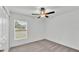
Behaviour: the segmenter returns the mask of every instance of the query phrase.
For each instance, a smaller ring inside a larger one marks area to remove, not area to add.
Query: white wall
[[[8,29],[9,25],[9,21],[8,23],[9,18],[6,12],[3,8],[4,7],[0,7],[0,49],[4,49],[4,51],[8,51],[9,47],[9,36],[8,32],[9,28]]]
[[[19,45],[24,44],[35,41],[39,40],[44,38],[44,33],[43,35],[44,29],[44,22],[43,24],[44,21],[36,19],[38,18],[33,18],[29,16],[25,15],[23,15],[16,13],[11,13],[10,20],[10,45],[11,47]],[[17,19],[22,20],[28,23],[28,39],[22,40],[14,40],[14,19],[19,20]]]
[[[76,11],[75,11],[61,15],[62,16],[54,16],[54,18],[50,18],[52,19],[48,20],[47,25],[47,33],[46,38],[52,41],[54,41],[61,44],[71,47],[77,49],[79,49],[79,10],[78,10]]]

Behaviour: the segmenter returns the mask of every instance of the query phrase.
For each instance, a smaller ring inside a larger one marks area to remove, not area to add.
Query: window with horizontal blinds
[[[15,35],[15,40],[20,40],[27,39],[27,22],[20,20],[14,20],[14,35],[15,33],[14,37]]]

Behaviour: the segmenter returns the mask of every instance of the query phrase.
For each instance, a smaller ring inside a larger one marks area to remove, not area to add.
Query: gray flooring
[[[62,44],[58,44],[54,42],[44,39],[45,40],[42,40],[30,43],[20,46],[14,47],[10,49],[10,52],[77,52],[79,51],[74,49],[61,45]]]
[[[0,50],[0,52],[3,52],[5,50]]]

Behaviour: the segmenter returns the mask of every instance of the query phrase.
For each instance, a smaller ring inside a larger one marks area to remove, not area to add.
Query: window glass
[[[15,20],[15,30],[14,28],[15,32],[15,40],[18,40],[27,39],[27,22],[19,20]]]

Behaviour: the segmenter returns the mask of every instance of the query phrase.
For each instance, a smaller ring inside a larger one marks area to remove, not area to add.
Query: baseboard
[[[46,39],[47,40],[53,42],[54,42],[63,46],[65,46],[72,49],[79,51],[79,49],[69,46],[65,44],[60,43],[55,41]]]
[[[15,45],[9,47],[11,48],[24,45],[27,44],[34,42],[41,40],[46,40],[44,39],[40,39],[38,40],[28,41],[28,42],[16,45]]]

